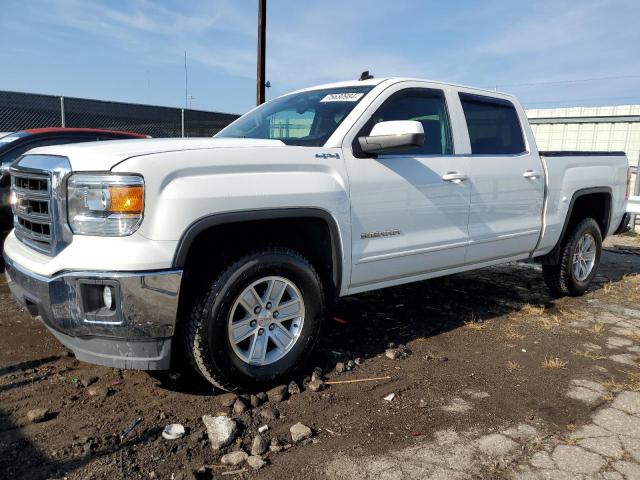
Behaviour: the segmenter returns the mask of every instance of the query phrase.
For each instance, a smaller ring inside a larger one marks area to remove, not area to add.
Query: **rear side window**
[[[524,138],[516,110],[511,102],[504,100],[461,93],[459,95],[465,116],[471,144],[472,154],[516,154],[525,152]]]
[[[425,144],[421,147],[415,147],[393,152],[393,155],[447,155],[453,153],[453,148],[449,120],[443,91],[419,88],[411,88],[397,92],[384,102],[381,106],[372,116],[363,129],[362,134],[368,135],[375,124],[383,121],[406,120],[418,121],[422,124],[425,135]]]

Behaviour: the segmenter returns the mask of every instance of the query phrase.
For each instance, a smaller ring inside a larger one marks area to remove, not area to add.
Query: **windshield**
[[[250,138],[259,139],[273,139],[280,140],[288,145],[315,146],[322,146],[345,118],[373,86],[355,86],[307,91],[278,98],[266,103],[242,117],[216,135],[216,137]]]

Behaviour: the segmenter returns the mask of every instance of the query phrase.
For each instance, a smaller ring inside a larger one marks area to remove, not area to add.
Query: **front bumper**
[[[170,364],[171,342],[175,329],[182,270],[170,270],[147,272],[109,272],[77,271],[66,272],[50,277],[44,277],[28,271],[16,263],[5,253],[4,258],[8,286],[15,297],[33,316],[39,316],[50,331],[81,360],[111,367],[150,370],[168,369]],[[117,286],[117,309],[113,316],[102,318],[84,313],[82,293],[86,285],[101,284],[105,282]]]

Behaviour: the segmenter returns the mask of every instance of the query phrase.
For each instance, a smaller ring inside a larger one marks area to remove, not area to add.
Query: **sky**
[[[410,76],[501,90],[516,94],[527,108],[611,105],[640,103],[640,0],[392,0],[267,0],[267,79],[271,84],[268,99],[298,88],[328,82],[355,79],[366,69],[377,77]],[[257,21],[257,0],[0,0],[0,90],[40,93],[170,106],[236,113],[243,113],[255,104]],[[187,55],[188,94],[185,100],[184,51]]]

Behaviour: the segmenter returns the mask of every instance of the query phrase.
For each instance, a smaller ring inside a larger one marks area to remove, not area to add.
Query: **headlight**
[[[69,224],[74,234],[104,236],[124,236],[129,235],[136,231],[142,221],[144,206],[144,182],[141,176],[127,175],[108,175],[74,174],[69,178],[67,186],[67,209]]]

